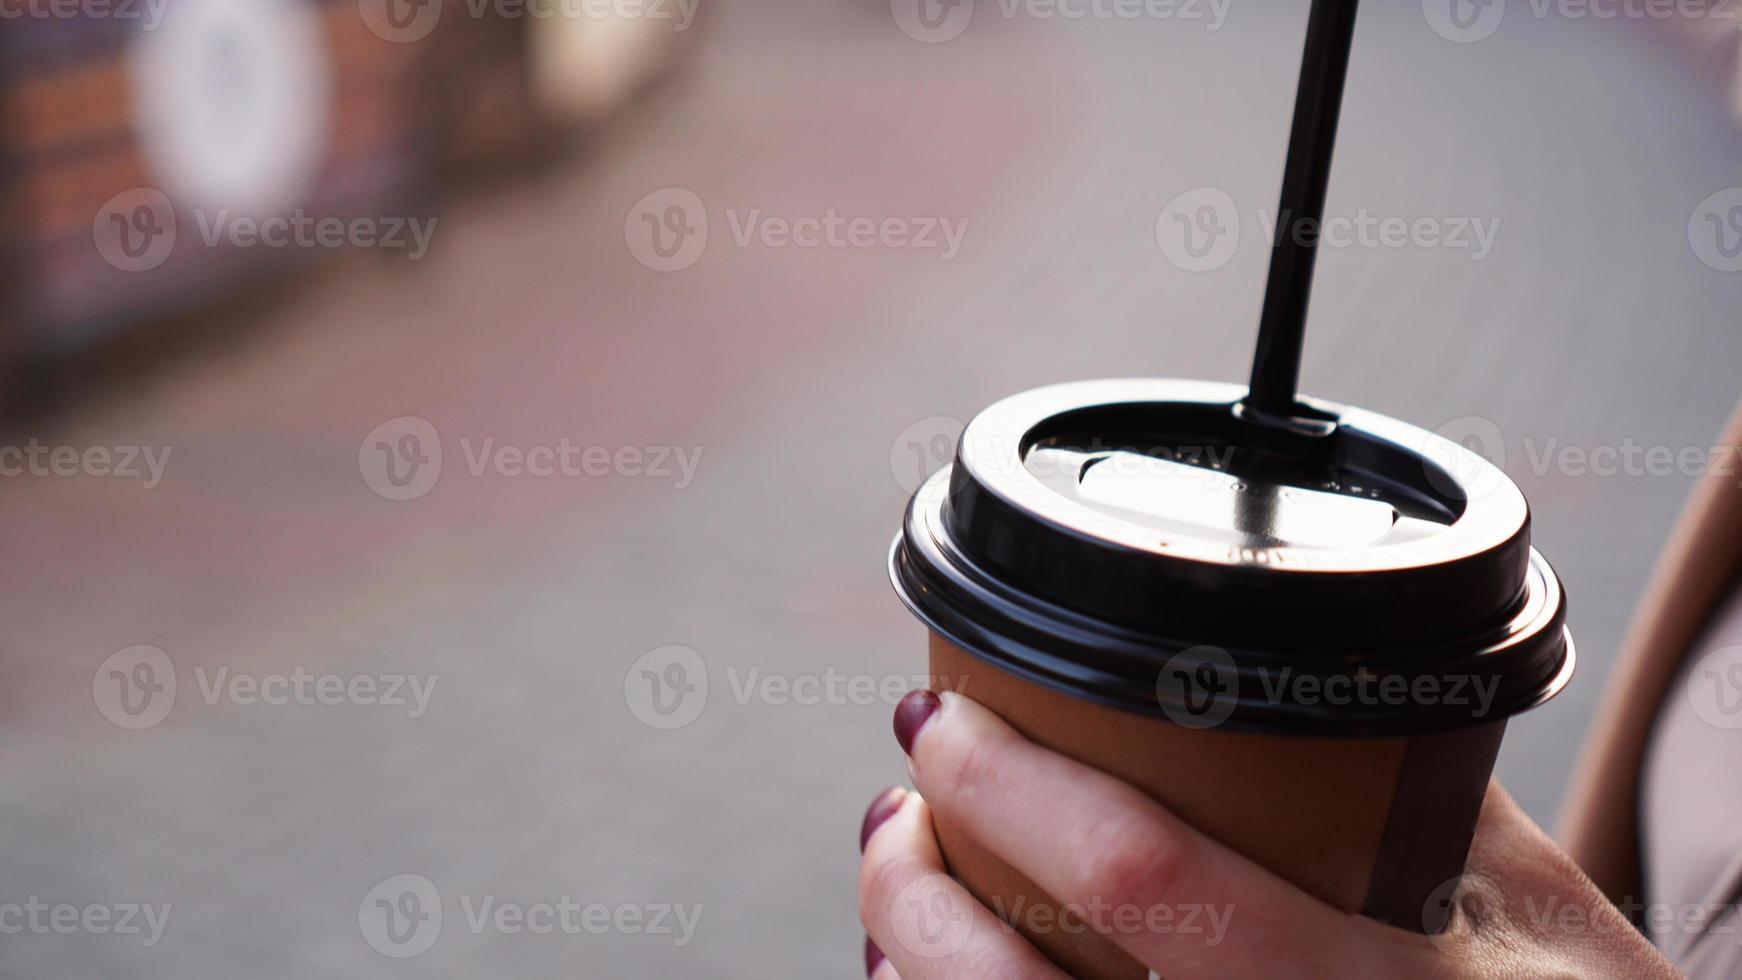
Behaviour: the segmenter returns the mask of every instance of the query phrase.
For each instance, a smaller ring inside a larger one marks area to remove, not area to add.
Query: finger
[[[898,737],[911,746],[914,782],[939,815],[1026,875],[1054,899],[1081,912],[1090,925],[1169,979],[1277,974],[1278,966],[1307,975],[1360,973],[1381,968],[1402,954],[1397,939],[1369,921],[1334,909],[1191,828],[1130,785],[1029,742],[989,710],[955,693],[915,692],[897,710]]]
[[[865,959],[866,973],[869,980],[899,980],[899,976],[880,949],[868,935],[865,941]]]
[[[866,843],[859,874],[860,918],[871,938],[888,959],[872,975],[882,978],[888,970],[907,980],[949,980],[953,978],[994,976],[1014,980],[1068,980],[1067,976],[971,896],[944,869],[931,826],[931,812],[917,794],[908,793],[897,810],[872,832]]]

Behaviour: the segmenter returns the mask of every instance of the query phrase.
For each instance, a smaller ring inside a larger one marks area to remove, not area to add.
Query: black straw
[[[1294,412],[1305,325],[1315,259],[1356,16],[1357,0],[1312,0],[1269,273],[1247,404],[1262,413],[1286,417]]]

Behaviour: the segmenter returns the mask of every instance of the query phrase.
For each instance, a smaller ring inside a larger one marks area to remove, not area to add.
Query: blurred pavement
[[[164,937],[24,935],[0,939],[0,976],[858,977],[853,836],[874,792],[905,777],[885,703],[802,705],[743,691],[758,678],[907,677],[923,670],[922,634],[885,584],[884,555],[918,466],[909,451],[1003,394],[1060,379],[1137,374],[1242,379],[1266,269],[1259,210],[1274,207],[1305,13],[1234,5],[1223,25],[1002,20],[988,4],[959,39],[918,44],[869,1],[711,7],[698,63],[600,141],[552,172],[451,202],[424,263],[350,262],[226,335],[207,337],[39,438],[46,444],[172,446],[161,487],[118,479],[9,478],[0,489],[5,683],[0,685],[0,902],[174,903]],[[1740,392],[1742,276],[1708,269],[1688,243],[1689,216],[1706,196],[1737,183],[1741,144],[1714,85],[1676,65],[1677,49],[1638,24],[1512,18],[1479,44],[1448,43],[1410,2],[1363,8],[1329,212],[1499,221],[1489,255],[1454,248],[1337,248],[1321,258],[1304,387],[1430,427],[1487,419],[1535,510],[1537,543],[1566,579],[1582,664],[1573,689],[1511,729],[1500,775],[1535,817],[1547,821],[1647,571],[1691,479],[1577,476],[1534,461],[1557,446],[1706,445]],[[228,674],[409,674],[438,679],[426,710],[206,702],[199,682]],[[733,232],[753,208],[762,216],[931,217],[970,222],[954,257],[923,249],[738,246]],[[556,445],[699,448],[695,479],[471,475],[466,454],[480,445]],[[659,935],[530,935],[467,922],[482,897],[520,904],[702,905],[692,942]],[[1242,238],[1226,266],[1197,274],[1171,265],[1157,244],[1157,215],[1182,191],[1218,187],[1241,209]],[[93,704],[93,674],[110,654],[143,643],[166,651],[179,685],[169,717],[143,732],[113,726]],[[404,415],[428,420],[445,452],[440,482],[416,500],[384,500],[359,475],[359,447],[375,427]],[[419,957],[394,960],[372,949],[358,913],[376,883],[400,873],[425,876],[443,898],[440,937]],[[624,243],[637,201],[666,186],[693,190],[710,216],[707,250],[683,271],[651,272]],[[668,644],[695,650],[710,690],[693,723],[662,732],[636,716],[639,658]]]

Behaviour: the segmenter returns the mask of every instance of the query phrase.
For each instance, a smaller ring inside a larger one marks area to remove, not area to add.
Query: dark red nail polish
[[[910,692],[898,704],[895,710],[893,724],[894,732],[904,752],[911,756],[913,743],[920,731],[936,712],[940,705],[940,701],[936,693],[922,689]]]
[[[867,978],[872,976],[878,968],[887,959],[879,948],[867,935],[864,952]]]
[[[899,810],[905,798],[905,791],[898,786],[886,790],[873,800],[863,818],[859,845],[862,854],[868,841],[878,828]]]

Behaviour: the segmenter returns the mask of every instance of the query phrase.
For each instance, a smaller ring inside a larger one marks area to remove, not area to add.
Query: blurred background
[[[871,796],[904,776],[889,709],[924,669],[923,632],[890,593],[883,562],[906,498],[976,410],[1014,390],[1072,378],[1140,374],[1243,380],[1256,323],[1307,5],[1221,0],[423,0],[3,0],[0,19],[0,364],[7,376],[0,470],[0,976],[858,977],[854,831]],[[1571,690],[1513,725],[1499,774],[1534,817],[1547,824],[1651,562],[1734,401],[1742,358],[1742,140],[1735,114],[1739,14],[1726,3],[1660,8],[1408,0],[1363,5],[1329,206],[1303,388],[1456,435],[1500,462],[1533,501],[1536,542],[1566,579],[1581,662]]]

